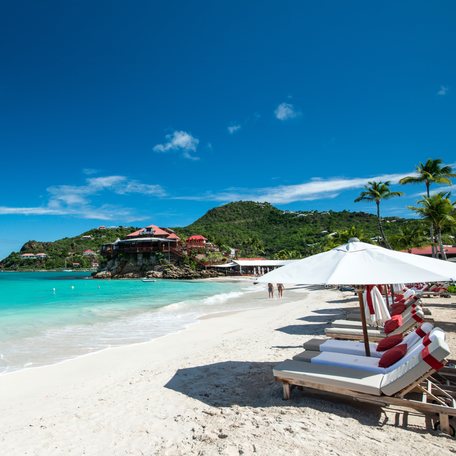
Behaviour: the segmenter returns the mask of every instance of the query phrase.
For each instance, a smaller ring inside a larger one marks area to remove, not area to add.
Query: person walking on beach
[[[269,298],[273,298],[274,296],[274,288],[272,283],[268,283],[268,294]]]
[[[283,297],[283,293],[284,287],[282,283],[278,283],[277,286],[278,293],[278,297],[281,298]]]

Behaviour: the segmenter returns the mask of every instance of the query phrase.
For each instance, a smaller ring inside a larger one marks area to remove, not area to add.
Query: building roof
[[[238,260],[242,260],[241,261],[247,260],[251,261],[249,260],[266,260],[266,258],[262,257],[240,257],[236,259]]]
[[[95,253],[93,250],[89,249],[85,250],[84,249],[84,253]]]
[[[260,259],[239,259],[233,260],[234,263],[242,267],[246,266],[261,267],[273,267],[282,266],[286,264],[291,263],[298,260],[271,260],[262,258]]]
[[[177,240],[172,238],[146,237],[140,237],[138,238],[134,238],[119,240],[114,243],[118,244],[133,243],[138,242],[136,243],[147,242],[176,242]]]
[[[263,258],[246,258],[242,259],[238,259],[226,264],[215,265],[211,267],[224,268],[228,268],[237,266],[244,267],[274,267],[283,266],[289,263],[293,262],[298,260],[271,260]]]
[[[36,256],[36,254],[32,253],[24,253],[20,255],[23,257],[27,257]]]
[[[410,253],[418,255],[432,255],[432,247],[430,246],[424,246],[426,247],[414,248],[408,250],[404,250],[404,252]],[[444,249],[447,254],[452,254],[456,255],[456,247],[454,246],[444,245]]]
[[[171,234],[166,238],[169,239],[173,239],[178,240],[180,239],[178,235],[173,232],[171,232]]]
[[[201,235],[193,235],[189,237],[188,236],[187,241],[200,240],[206,240],[208,239]]]
[[[142,228],[131,233],[127,235],[128,238],[141,236],[143,233],[149,234],[150,230],[154,231],[153,232],[153,235],[159,237],[169,237],[173,235],[177,237],[171,230],[167,230],[159,227],[155,225],[151,224],[144,228]]]

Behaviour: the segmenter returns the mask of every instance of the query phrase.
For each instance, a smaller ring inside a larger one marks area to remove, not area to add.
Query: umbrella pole
[[[370,350],[368,334],[367,327],[365,312],[365,308],[363,298],[363,288],[359,287],[357,290],[359,303],[360,307],[360,312],[362,325],[364,342],[365,348],[365,352],[366,356],[370,357]]]

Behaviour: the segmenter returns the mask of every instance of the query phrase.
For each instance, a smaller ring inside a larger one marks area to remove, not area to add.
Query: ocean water
[[[0,276],[0,374],[24,368],[50,364],[113,346],[146,341],[184,328],[205,314],[229,310],[239,310],[246,306],[236,299],[244,294],[257,290],[249,283],[158,280],[154,282],[143,282],[139,280],[92,280],[87,273],[55,272],[12,273],[2,272]]]

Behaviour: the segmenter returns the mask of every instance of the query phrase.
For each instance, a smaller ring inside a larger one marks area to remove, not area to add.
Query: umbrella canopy
[[[451,281],[456,280],[456,264],[446,261],[391,250],[370,244],[361,242],[356,239],[329,251],[299,260],[281,267],[259,278],[257,282],[299,284],[367,285],[374,284],[387,284],[444,281]]]
[[[348,243],[335,248],[329,251],[306,258],[281,267],[259,278],[257,282],[297,284],[358,285],[387,284],[439,281],[452,281],[456,279],[456,264],[445,261],[391,250],[361,242],[354,237]],[[370,356],[365,308],[361,291],[358,292],[366,355]]]

